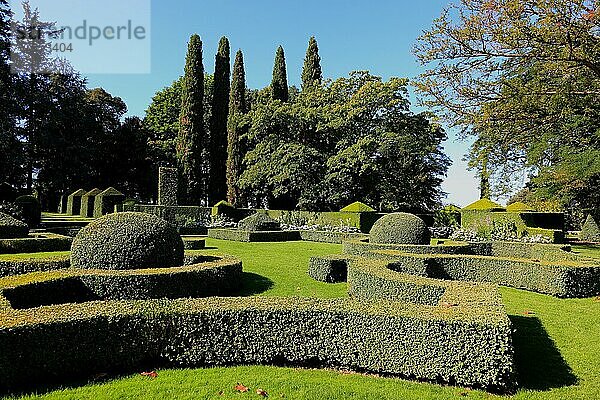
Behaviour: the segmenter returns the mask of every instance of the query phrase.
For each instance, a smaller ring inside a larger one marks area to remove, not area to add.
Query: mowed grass
[[[65,399],[258,399],[257,389],[265,390],[271,398],[304,399],[456,399],[460,398],[483,399],[600,399],[600,301],[596,299],[558,299],[548,296],[510,288],[500,289],[515,330],[514,340],[518,375],[521,388],[513,396],[500,396],[477,390],[397,379],[325,370],[306,370],[265,366],[243,366],[223,368],[176,369],[157,370],[158,378],[147,378],[138,373],[95,383],[82,383],[38,394],[28,394],[21,398]],[[342,248],[338,245],[303,242],[273,243],[239,243],[207,239],[209,250],[232,254],[242,258],[246,275],[245,294],[273,296],[313,296],[326,298],[345,296],[345,284],[328,285],[313,281],[306,274],[307,263],[310,256],[340,252]],[[249,388],[248,392],[240,393],[233,389],[238,382]],[[600,250],[595,249],[586,255],[600,257]]]

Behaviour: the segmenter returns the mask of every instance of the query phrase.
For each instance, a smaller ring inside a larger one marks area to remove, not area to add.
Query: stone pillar
[[[176,168],[159,167],[158,192],[158,205],[163,206],[177,206],[177,197],[178,175]]]

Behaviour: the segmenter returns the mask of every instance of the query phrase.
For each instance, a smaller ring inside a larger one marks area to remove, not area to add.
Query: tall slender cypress
[[[240,127],[241,117],[247,113],[245,73],[244,68],[243,53],[238,49],[234,63],[229,104],[228,133],[228,148],[227,171],[228,201],[235,206],[243,206],[243,197],[238,183],[242,170],[242,164],[244,156],[244,152],[243,145],[240,138],[242,133],[242,128]]]
[[[191,35],[189,42],[182,88],[182,102],[180,118],[180,128],[177,140],[177,154],[178,166],[181,178],[180,189],[181,200],[186,204],[200,204],[205,196],[205,164],[206,136],[204,125],[204,110],[203,106],[204,90],[204,69],[202,61],[202,43],[198,34]]]
[[[212,205],[221,200],[225,199],[227,192],[227,180],[226,176],[227,154],[227,122],[229,111],[230,77],[230,46],[227,37],[221,37],[219,44],[218,51],[215,58],[215,68],[212,107],[210,140],[209,151],[210,166],[209,173],[209,204]]]
[[[322,71],[320,63],[321,59],[319,55],[319,51],[317,42],[314,36],[310,38],[304,62],[302,74],[302,90],[308,89],[317,84],[321,84],[322,80]]]
[[[271,85],[272,93],[272,98],[275,100],[279,100],[283,102],[287,102],[289,98],[289,94],[288,87],[286,65],[285,57],[283,47],[279,46],[277,50],[274,65],[272,81]]]

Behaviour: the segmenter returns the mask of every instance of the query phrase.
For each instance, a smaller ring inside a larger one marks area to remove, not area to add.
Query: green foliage
[[[347,282],[347,277],[348,265],[353,258],[352,256],[342,255],[327,255],[329,256],[313,257],[310,259],[307,273],[312,278],[321,282],[332,283]]]
[[[300,231],[255,231],[236,229],[208,229],[208,238],[232,241],[243,242],[277,242],[296,241],[301,240]]]
[[[277,231],[281,230],[280,223],[272,218],[266,214],[258,212],[241,220],[238,224],[238,229],[243,230],[255,232],[258,231]]]
[[[384,216],[377,221],[370,230],[370,242],[378,244],[407,244],[424,245],[430,243],[430,233],[424,221],[420,218],[412,214],[404,213],[393,213]]]
[[[584,241],[593,242],[600,242],[600,229],[597,223],[591,214],[589,214],[582,228],[580,235],[580,239]]]
[[[506,207],[506,211],[509,212],[531,212],[535,211],[533,208],[526,204],[522,202],[515,202],[510,204]]]
[[[20,196],[15,199],[15,204],[22,208],[22,213],[24,220],[30,228],[34,228],[40,225],[41,219],[41,206],[39,201],[36,197],[29,195],[23,195],[25,196]]]
[[[375,212],[375,210],[371,207],[363,203],[359,202],[355,202],[345,207],[340,210],[342,212],[353,212],[357,213],[366,212]]]
[[[207,140],[204,123],[204,68],[202,60],[202,43],[199,36],[195,34],[190,37],[186,59],[185,70],[182,85],[182,101],[180,119],[180,128],[177,140],[177,155],[178,167],[181,174],[180,197],[186,204],[196,204],[202,201],[205,193],[206,175],[206,169],[204,164],[206,159]]]
[[[39,234],[35,233],[28,237],[26,236],[15,239],[0,239],[0,254],[30,253],[43,252],[69,251],[71,247],[72,239],[71,237],[50,233]]]
[[[158,217],[144,213],[124,212],[105,216],[94,221],[82,229],[74,239],[71,252],[71,266],[75,268],[123,270],[130,269],[159,268],[166,268],[179,266],[183,264],[184,249],[182,240],[174,227]]]
[[[27,237],[29,230],[28,225],[23,222],[18,220],[7,214],[0,213],[0,239],[9,239],[16,238]]]
[[[212,204],[217,201],[226,197],[227,193],[227,179],[226,175],[227,165],[227,121],[229,113],[230,77],[230,51],[229,42],[226,37],[222,37],[219,43],[219,46],[215,61],[214,88],[212,105],[211,109],[210,140],[208,154],[210,158],[208,190],[208,204]]]
[[[82,197],[88,192],[83,189],[79,189],[72,193],[68,196],[67,205],[67,215],[80,215]]]
[[[505,209],[504,207],[488,199],[481,199],[463,208],[463,210],[484,211],[504,211]]]
[[[274,63],[273,74],[271,85],[272,99],[281,101],[286,103],[289,99],[289,94],[287,76],[286,64],[284,50],[282,46],[279,46],[277,50],[275,59]]]
[[[94,188],[81,197],[81,203],[80,216],[86,218],[90,218],[94,216],[94,207],[95,197],[102,192],[99,188]]]
[[[460,211],[461,211],[460,207],[453,205],[447,205],[435,211],[434,216],[434,226],[439,227],[456,227],[460,226],[460,217],[461,219]]]
[[[437,205],[442,195],[440,188],[441,178],[449,164],[449,160],[443,153],[440,145],[446,136],[443,130],[431,122],[431,115],[409,113],[405,80],[394,78],[387,82],[362,71],[301,93],[288,103],[272,101],[255,104],[248,116],[250,124],[248,134],[249,149],[245,161],[246,168],[240,180],[247,197],[258,205],[266,202],[269,209],[338,210],[357,199],[382,211],[394,210],[409,206],[419,209],[430,209]]]
[[[308,241],[326,243],[333,243],[340,244],[344,241],[349,240],[357,240],[364,239],[368,238],[368,235],[361,233],[350,233],[330,231],[301,230],[300,233],[301,240]]]
[[[237,207],[243,206],[244,201],[240,187],[239,180],[242,173],[243,167],[242,163],[245,155],[245,148],[242,137],[245,131],[244,122],[244,116],[248,111],[248,106],[246,100],[246,86],[243,54],[241,50],[237,51],[233,69],[233,73],[229,103],[228,133],[227,164],[226,172],[227,178],[227,200],[232,204]]]
[[[308,47],[306,53],[302,74],[302,89],[303,91],[312,89],[318,86],[322,83],[323,75],[322,77],[321,60],[317,42],[314,36],[312,36],[309,41]]]
[[[3,255],[0,259],[0,277],[19,275],[30,274],[28,273],[51,271],[64,269],[69,267],[70,265],[69,253],[65,252],[66,253],[57,252],[59,253],[46,253],[15,255]]]
[[[96,219],[104,215],[113,213],[115,210],[115,205],[122,204],[125,200],[125,195],[114,188],[110,187],[97,194],[94,199],[94,204],[93,215]]]
[[[158,205],[165,206],[177,206],[178,181],[178,172],[176,168],[159,167],[158,194]]]

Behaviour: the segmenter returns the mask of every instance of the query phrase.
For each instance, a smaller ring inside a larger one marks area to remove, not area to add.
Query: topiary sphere
[[[276,231],[281,230],[280,223],[267,215],[263,213],[256,213],[252,215],[241,220],[238,224],[238,228],[242,230],[251,231]]]
[[[23,238],[28,236],[29,229],[27,224],[23,222],[16,219],[9,215],[4,213],[0,213],[0,239],[4,239]]]
[[[430,233],[428,228],[423,220],[415,215],[407,213],[394,213],[383,216],[373,226],[370,232],[369,243],[386,244],[409,244],[426,245],[430,244]]]
[[[71,251],[71,266],[75,268],[120,270],[175,267],[183,265],[184,255],[184,244],[175,227],[158,217],[150,214],[133,212],[125,212],[106,215],[97,219],[82,229],[73,240]]]

